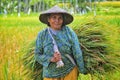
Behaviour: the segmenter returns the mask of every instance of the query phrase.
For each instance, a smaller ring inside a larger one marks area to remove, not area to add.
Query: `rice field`
[[[12,16],[10,15],[6,17],[0,16],[0,80],[31,80],[29,75],[23,75],[24,66],[21,60],[24,54],[24,50],[27,50],[29,44],[35,40],[38,33],[38,32],[46,27],[47,26],[39,22],[38,18],[38,14],[37,14],[33,16],[21,16],[23,17]],[[104,26],[100,25],[99,28],[102,31],[106,38],[109,46],[108,50],[111,55],[110,59],[113,59],[112,56],[119,56],[116,60],[111,60],[114,64],[118,59],[120,62],[120,17],[119,15],[112,16],[114,15],[104,16],[96,16],[96,17],[88,15],[82,16],[74,15],[75,19],[72,24],[68,25],[72,28],[75,28],[86,23],[94,21],[94,22],[98,22],[106,26],[102,27]],[[114,70],[112,72],[106,73],[107,74],[103,75],[102,80],[120,80],[120,71]],[[96,77],[93,78],[92,79],[90,74],[86,75],[79,74],[79,80],[100,80],[100,79]],[[100,74],[95,74],[98,75]],[[30,70],[29,72],[31,72]],[[120,70],[120,67],[119,68]],[[27,69],[26,70],[27,72]]]

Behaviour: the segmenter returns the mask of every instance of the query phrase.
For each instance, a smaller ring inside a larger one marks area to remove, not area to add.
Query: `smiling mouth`
[[[62,25],[60,24],[54,24],[57,25]]]

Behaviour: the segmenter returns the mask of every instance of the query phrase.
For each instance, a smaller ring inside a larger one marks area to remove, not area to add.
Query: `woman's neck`
[[[50,31],[54,34],[56,35],[61,29],[60,30],[54,29],[50,27]]]

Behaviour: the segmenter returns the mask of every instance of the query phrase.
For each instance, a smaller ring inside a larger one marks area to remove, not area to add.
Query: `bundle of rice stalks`
[[[31,77],[32,80],[43,80],[42,75],[42,68],[43,66],[36,61],[35,62],[34,53],[35,45],[35,41],[33,41],[29,46],[27,49],[29,50],[23,51],[27,53],[23,56],[22,60],[24,65],[24,67],[25,67],[23,71],[23,75],[28,75],[26,76]]]
[[[117,64],[117,60],[116,63],[111,62],[109,59],[110,55],[108,51],[107,50],[108,46],[106,42],[107,41],[105,37],[105,36],[100,29],[100,25],[102,25],[95,22],[90,22],[88,23],[87,23],[78,27],[78,25],[75,29],[74,27],[74,30],[78,36],[79,41],[83,52],[84,62],[85,62],[85,66],[89,74],[90,73],[92,75],[99,77],[99,78],[103,76],[99,76],[102,75],[106,72],[108,72],[115,69],[119,69],[117,68],[119,64],[118,65],[119,61]],[[111,56],[114,58],[116,57]]]
[[[99,27],[98,26],[100,25],[95,22],[90,22],[83,25],[79,26],[78,26],[74,28],[73,28],[76,33],[77,33],[78,37],[83,53],[84,58],[85,66],[89,74],[94,75],[98,77],[101,77],[98,75],[105,74],[103,73],[108,72],[114,69],[117,69],[117,64],[120,62],[116,63],[118,62],[115,63],[111,62],[108,58],[110,54],[109,54],[107,50],[108,46],[107,47],[106,40],[104,34],[103,35]],[[37,62],[35,61],[34,56],[35,41],[33,41],[33,43],[26,49],[30,49],[28,50],[27,50],[25,55],[23,59],[24,64],[26,68],[24,69],[29,69],[28,71],[24,70],[27,71],[23,74],[31,76],[31,79],[34,80],[43,80],[42,75],[42,65],[41,65]]]

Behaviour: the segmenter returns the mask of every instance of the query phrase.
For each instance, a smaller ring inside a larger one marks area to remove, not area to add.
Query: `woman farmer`
[[[47,24],[48,26],[47,28],[39,32],[39,33],[36,40],[35,57],[36,61],[43,65],[43,79],[46,80],[77,80],[78,74],[78,72],[83,73],[83,74],[87,72],[86,71],[84,65],[83,58],[81,50],[77,36],[73,30],[69,27],[65,25],[72,23],[71,22],[73,21],[73,16],[63,9],[62,9],[57,6],[55,6],[50,9],[40,14],[39,19],[41,22]]]

